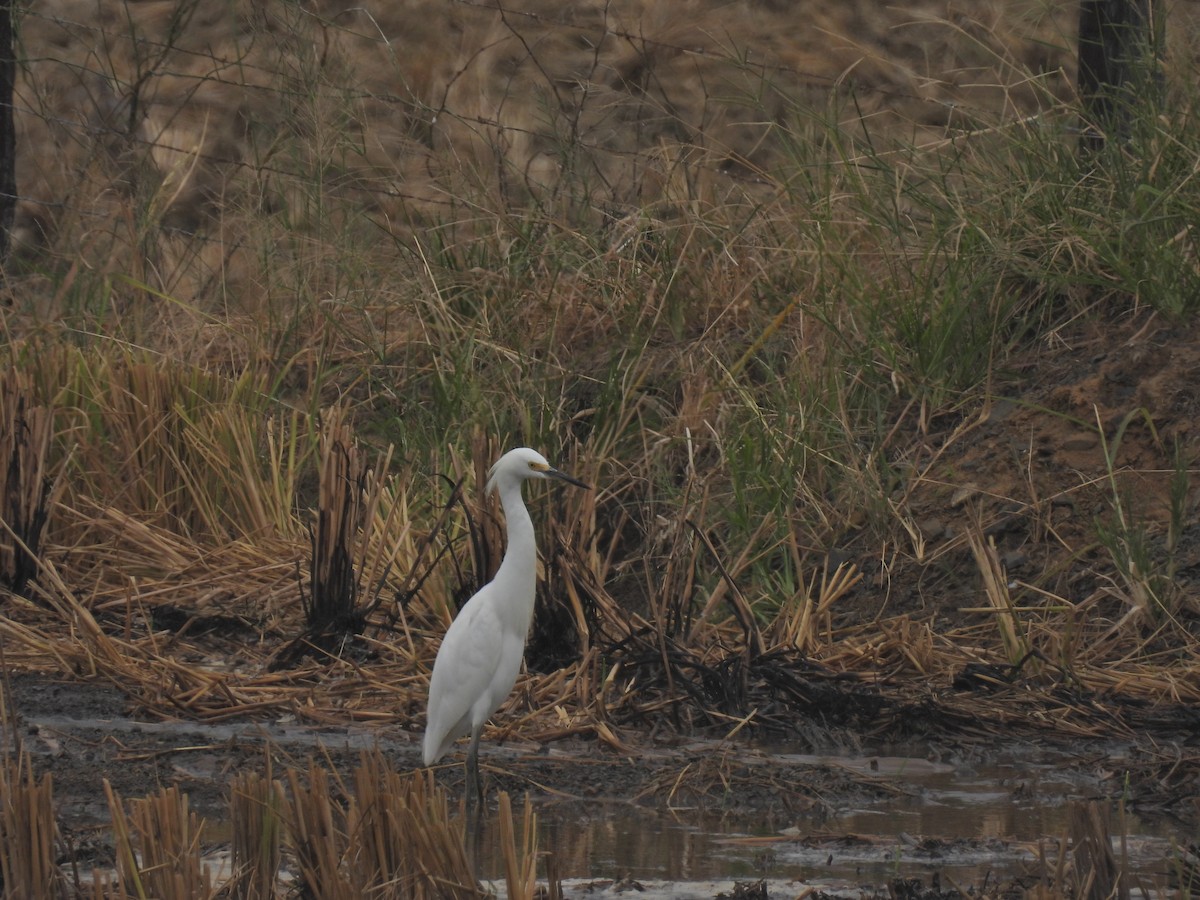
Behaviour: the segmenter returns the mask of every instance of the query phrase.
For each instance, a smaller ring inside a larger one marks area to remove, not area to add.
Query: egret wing
[[[438,652],[431,678],[423,752],[425,765],[430,765],[442,756],[458,738],[470,732],[474,723],[471,715],[478,707],[479,701],[489,695],[501,659],[503,646],[503,629],[500,621],[487,597],[489,585],[479,591],[460,612],[447,631]],[[492,710],[487,709],[481,714],[485,720]]]

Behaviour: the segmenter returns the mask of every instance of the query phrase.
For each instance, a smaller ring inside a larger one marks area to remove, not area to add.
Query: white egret
[[[544,457],[530,448],[517,448],[503,455],[492,467],[486,489],[499,492],[507,529],[507,550],[493,580],[474,594],[449,626],[439,649],[431,677],[423,749],[424,765],[430,766],[443,756],[458,738],[469,733],[471,738],[466,761],[466,800],[469,821],[474,819],[476,806],[482,797],[478,771],[478,747],[483,726],[511,692],[519,670],[534,609],[537,556],[533,523],[520,495],[524,480],[555,478],[586,489],[587,485],[550,466]]]

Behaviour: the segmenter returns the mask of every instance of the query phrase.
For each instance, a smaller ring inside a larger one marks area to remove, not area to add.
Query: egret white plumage
[[[467,810],[470,817],[481,796],[478,772],[478,747],[483,726],[511,692],[519,670],[534,610],[537,556],[533,523],[521,497],[521,485],[527,479],[557,479],[587,489],[588,485],[552,467],[542,455],[529,448],[517,448],[503,455],[491,468],[486,492],[498,491],[506,520],[507,550],[493,579],[473,595],[451,623],[439,648],[431,678],[423,750],[424,765],[430,766],[443,756],[458,738],[469,733],[471,738],[466,761]]]

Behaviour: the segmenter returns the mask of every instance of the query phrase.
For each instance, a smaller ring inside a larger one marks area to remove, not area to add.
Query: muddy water
[[[712,897],[733,892],[733,883],[766,880],[771,897],[796,897],[808,886],[854,896],[883,890],[900,877],[961,889],[1006,883],[1024,872],[1037,873],[1039,853],[1055,856],[1058,840],[1068,832],[1070,800],[1119,796],[1129,788],[1121,773],[1132,768],[1129,749],[1115,744],[1055,751],[1036,744],[883,747],[850,755],[805,755],[794,747],[691,743],[674,748],[646,747],[634,759],[563,741],[548,748],[488,742],[482,759],[492,792],[503,787],[518,799],[529,790],[540,822],[540,848],[551,854],[569,896]],[[233,771],[261,764],[267,745],[279,764],[304,766],[311,757],[348,771],[362,751],[378,747],[399,771],[418,765],[418,734],[394,729],[317,728],[286,722],[148,723],[126,718],[124,697],[113,689],[21,679],[15,691],[23,746],[33,754],[37,768],[54,775],[56,814],[77,834],[108,819],[101,781],[107,778],[124,798],[144,796],[167,784],[179,785],[208,823],[209,840],[218,840],[228,813],[227,784]],[[1148,886],[1164,884],[1172,867],[1173,844],[1193,843],[1199,836],[1165,821],[1129,817],[1125,824],[1130,864]],[[708,790],[689,795],[672,787],[686,768],[713,762]],[[493,834],[487,834],[483,854],[484,876],[493,880],[503,872]],[[455,797],[462,787],[460,753],[437,774]],[[725,773],[733,773],[724,797],[719,790]]]
[[[876,756],[810,756],[775,748],[771,756],[778,764],[847,769],[895,788],[889,800],[865,805],[851,804],[817,816],[779,816],[768,810],[756,816],[721,814],[695,807],[648,810],[617,803],[598,804],[581,811],[576,804],[539,805],[541,849],[553,855],[568,895],[625,895],[629,890],[644,898],[735,896],[735,885],[763,881],[771,896],[793,896],[809,887],[837,895],[861,897],[863,891],[883,890],[898,879],[916,879],[923,888],[970,890],[1035,877],[1057,858],[1058,841],[1069,833],[1070,801],[1104,796],[1103,784],[1122,755],[1120,747],[1096,756],[1094,761],[1024,746],[993,753],[986,762],[932,761],[907,748]],[[1147,890],[1167,883],[1175,865],[1176,847],[1190,837],[1164,821],[1145,821],[1126,813],[1123,853]],[[498,880],[503,871],[497,846],[487,840],[485,867]]]

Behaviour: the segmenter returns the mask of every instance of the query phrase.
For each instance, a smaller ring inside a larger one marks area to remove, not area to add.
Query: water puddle
[[[553,855],[568,896],[636,895],[644,898],[737,897],[735,885],[762,882],[768,896],[794,896],[807,887],[833,894],[858,897],[902,879],[918,879],[922,886],[963,892],[1036,874],[1043,858],[1053,867],[1059,840],[1069,833],[1070,801],[1106,796],[1100,785],[1109,767],[1120,764],[1119,749],[1098,758],[1092,774],[1080,758],[1017,747],[982,762],[941,762],[905,755],[838,757],[775,753],[771,760],[783,764],[847,769],[893,788],[888,800],[836,808],[829,814],[796,816],[770,812],[750,817],[694,808],[651,810],[623,804],[538,804],[540,849]],[[1167,883],[1175,865],[1176,847],[1189,839],[1165,822],[1146,822],[1127,814],[1124,852],[1147,889]],[[497,847],[485,838],[485,869],[502,897],[502,858]]]

